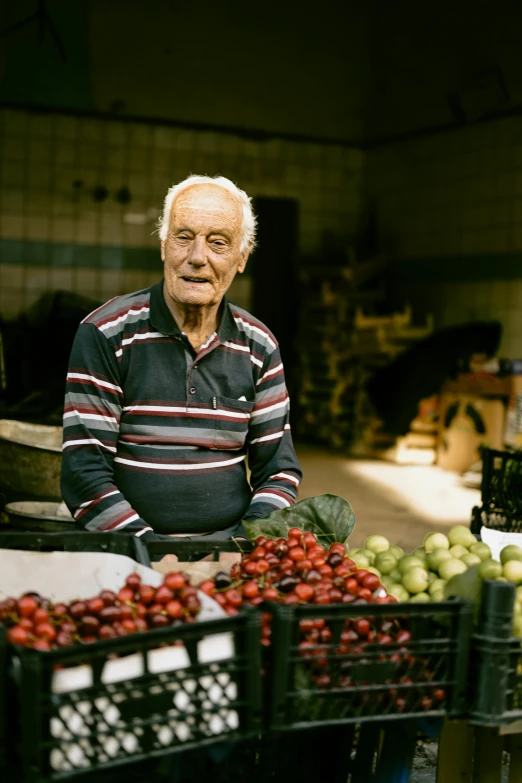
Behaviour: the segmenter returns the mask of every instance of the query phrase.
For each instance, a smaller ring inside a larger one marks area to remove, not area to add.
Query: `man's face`
[[[167,239],[161,243],[161,249],[167,293],[176,304],[183,306],[211,307],[219,304],[237,272],[243,272],[249,252],[240,252],[242,229],[242,206],[228,191],[217,185],[191,185],[175,199],[172,209]]]

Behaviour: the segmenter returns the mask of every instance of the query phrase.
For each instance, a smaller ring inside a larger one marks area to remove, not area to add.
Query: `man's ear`
[[[238,265],[238,273],[241,274],[243,273],[246,267],[247,261],[249,257],[250,253],[249,249],[242,254],[242,258]]]
[[[161,257],[163,264],[165,261],[165,240],[161,240]]]

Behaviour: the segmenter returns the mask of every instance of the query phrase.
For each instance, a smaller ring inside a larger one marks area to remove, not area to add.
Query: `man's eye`
[[[224,247],[225,246],[225,242],[221,240],[215,240],[214,239],[213,244],[220,247]]]

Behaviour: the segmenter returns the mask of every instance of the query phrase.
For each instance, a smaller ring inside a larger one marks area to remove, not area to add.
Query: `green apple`
[[[500,560],[503,565],[509,561],[518,561],[522,562],[522,549],[515,545],[508,545],[501,550],[500,555]]]
[[[482,562],[481,558],[477,555],[470,552],[459,558],[469,567],[473,565],[478,565]]]
[[[397,584],[387,575],[385,575],[381,577],[381,583],[386,590],[389,593],[389,589],[393,584]]]
[[[388,574],[395,568],[397,563],[397,559],[388,551],[377,553],[374,564],[377,569],[383,574]]]
[[[403,557],[405,553],[403,549],[401,547],[394,545],[390,545],[390,547],[388,551],[395,556],[397,560],[398,560]]]
[[[376,554],[376,553],[371,550],[366,549],[362,549],[361,554],[362,554],[368,559],[369,563],[373,565],[375,560]]]
[[[421,559],[413,555],[407,555],[398,560],[398,568],[402,575],[410,568],[418,566],[423,567],[423,563]]]
[[[382,552],[389,550],[390,545],[388,540],[384,536],[376,535],[372,535],[366,539],[364,544],[364,548],[373,552],[376,554]]]
[[[508,581],[518,585],[522,583],[522,562],[515,560],[509,560],[504,564],[503,569],[503,575]]]
[[[516,601],[520,604],[522,605],[522,586],[520,586],[516,588],[515,593]]]
[[[439,591],[443,592],[446,584],[446,580],[441,579],[437,579],[429,585],[428,590],[429,595],[431,596],[435,593]]]
[[[425,603],[430,602],[431,599],[429,595],[425,592],[421,592],[411,596],[410,601],[410,602],[419,603]]]
[[[400,570],[396,567],[387,575],[394,581],[392,582],[399,583],[401,580],[401,575],[402,577]]]
[[[438,572],[441,564],[444,560],[451,559],[451,555],[447,549],[438,549],[431,552],[427,555],[427,564],[431,571],[432,570]]]
[[[444,601],[445,599],[445,594],[443,589],[439,589],[430,594],[431,601],[436,602]]]
[[[408,592],[402,585],[398,584],[393,584],[388,591],[389,594],[395,596],[399,602],[405,602],[409,600],[410,596]]]
[[[403,575],[402,580],[403,586],[407,589],[409,593],[415,594],[425,592],[428,587],[429,582],[428,577],[428,572],[422,567],[411,566]]]
[[[453,546],[449,549],[449,553],[450,553],[452,557],[460,559],[464,555],[468,554],[470,552],[467,548],[457,544]]]
[[[458,525],[451,528],[448,534],[448,539],[451,547],[457,544],[468,548],[476,542],[476,538],[471,532],[469,528],[463,525]]]
[[[367,569],[370,563],[367,557],[361,553],[358,552],[354,554],[350,554],[350,558],[357,564],[358,569],[363,569],[361,568]]]
[[[483,579],[489,579],[493,580],[502,575],[502,566],[499,562],[492,559],[482,561],[478,568],[478,572],[479,576]]]
[[[433,581],[435,581],[439,578],[437,573],[430,571],[429,570],[428,575],[430,585]]]
[[[413,555],[417,557],[422,561],[424,566],[426,566],[427,558],[427,556],[424,547],[417,547],[412,553]]]
[[[376,575],[380,578],[381,578],[381,574],[379,570],[373,566],[371,565],[370,564],[367,568],[368,571]]]
[[[465,572],[467,569],[467,565],[460,560],[456,558],[452,558],[442,562],[439,569],[439,573],[441,578],[447,580],[451,579],[455,575]]]
[[[448,550],[450,546],[448,539],[443,533],[434,532],[427,535],[424,540],[424,548],[426,553],[430,553],[436,550],[440,549],[444,549]]]
[[[482,542],[477,542],[469,547],[470,552],[477,555],[481,560],[491,559],[491,552],[490,548],[486,543]]]

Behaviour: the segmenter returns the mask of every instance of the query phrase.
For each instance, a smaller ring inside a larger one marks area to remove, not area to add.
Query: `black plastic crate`
[[[15,783],[47,783],[116,768],[124,764],[156,759],[172,752],[258,735],[261,723],[259,613],[247,608],[234,617],[151,631],[83,646],[59,649],[46,653],[10,646],[9,680],[17,710],[9,729],[12,734],[10,744],[16,748],[16,762],[11,761],[10,768]],[[111,682],[102,681],[103,671],[131,655],[135,655],[136,676],[111,677]],[[55,678],[65,676],[67,668],[81,666],[85,683],[70,690],[57,689]],[[157,652],[187,657],[182,667],[160,671],[152,656]],[[234,641],[228,655],[216,655],[217,637],[228,633]]]
[[[219,556],[221,552],[241,554],[251,552],[255,545],[248,540],[242,539],[214,540],[204,537],[189,540],[173,537],[168,540],[149,541],[144,544],[146,547],[151,561],[158,560],[168,554],[175,554],[180,561],[197,560],[212,554],[212,561],[219,561]]]
[[[266,609],[272,616],[271,646],[267,648],[268,724],[270,728],[279,731],[328,723],[360,723],[369,721],[419,717],[459,716],[466,712],[467,674],[472,627],[472,603],[458,599],[439,603],[421,604],[417,603],[366,605],[294,606],[266,604]],[[388,634],[395,638],[399,629],[411,633],[411,642],[342,642],[341,633],[353,627],[353,621],[367,617],[373,631],[381,628],[383,622],[392,623],[393,630]],[[318,619],[331,631],[331,638],[308,647],[299,647],[303,637],[300,622]]]
[[[474,508],[472,514],[471,531],[478,535],[482,526],[509,532],[522,532],[522,451],[513,452],[493,450],[485,447],[481,450],[482,461],[481,506]]]
[[[485,581],[478,628],[472,639],[472,664],[470,680],[472,686],[470,722],[475,725],[488,726],[498,726],[522,719],[522,640],[513,638],[512,633],[515,589],[513,584]]]
[[[118,533],[101,533],[81,531],[69,531],[49,533],[42,533],[11,531],[0,531],[0,548],[14,549],[45,552],[61,551],[74,552],[101,552],[122,555],[129,557],[142,565],[150,567],[150,559],[144,543],[133,535]]]

